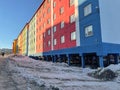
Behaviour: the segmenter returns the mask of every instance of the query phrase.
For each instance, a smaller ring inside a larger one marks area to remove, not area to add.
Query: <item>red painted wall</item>
[[[53,46],[54,51],[55,50],[59,50],[59,49],[75,47],[76,45],[76,40],[72,41],[71,40],[71,32],[75,31],[75,22],[71,23],[70,22],[70,16],[75,13],[75,6],[70,6],[70,2],[69,1],[71,0],[54,0],[52,1],[56,2],[56,6],[53,9],[53,14],[56,14],[56,18],[57,19],[53,20],[53,26],[57,26],[55,27],[57,28],[55,33],[53,33],[53,38],[56,38],[57,40],[57,45]],[[51,38],[52,38],[51,34],[49,35],[48,36],[48,31],[50,28],[50,34],[51,32],[51,28],[52,24],[51,17],[52,14],[51,9],[50,10],[49,14],[48,12],[48,8],[50,8],[51,8],[51,7],[51,3],[48,3],[47,0],[45,0],[36,13],[36,53],[51,51],[52,49],[51,47],[52,43]],[[63,36],[65,36],[65,43],[61,44],[61,36],[65,35]],[[60,8],[63,7],[64,7],[64,11],[61,15],[60,11]],[[61,22],[64,21],[64,28],[61,29]],[[48,20],[50,17],[50,24],[48,24]],[[50,41],[50,46],[48,46],[48,41]],[[44,28],[44,24],[45,22],[45,26]],[[45,36],[44,38],[44,34],[45,32]],[[40,11],[41,9],[41,13]],[[44,15],[45,13],[45,17]]]
[[[71,41],[71,37],[69,36],[71,36],[71,32],[75,31],[75,23],[72,23],[71,25],[70,20],[70,16],[75,13],[75,9],[74,5],[72,6],[70,6],[69,1],[71,0],[65,0],[67,1],[61,0],[54,0],[56,3],[56,7],[54,8],[54,12],[56,15],[56,20],[54,21],[54,25],[58,26],[57,27],[57,30],[54,34],[54,38],[58,39],[57,40],[57,45],[54,46],[54,50],[56,50],[66,48],[75,47],[76,45],[76,41],[74,40],[75,41]],[[61,39],[61,36],[65,35],[63,36],[65,36],[65,43],[61,44],[61,40],[60,42]],[[61,29],[60,25],[61,27],[61,21],[64,21],[65,25],[64,24],[64,28]],[[60,8],[63,7],[64,7],[64,11],[61,15],[60,12]]]
[[[48,4],[47,0],[45,0],[38,10],[36,14],[37,15],[36,20],[37,25],[36,26],[36,53],[40,53],[41,52],[46,51],[50,48],[46,46],[44,46],[44,44],[45,42],[47,46],[47,44],[48,38],[51,39],[49,38],[51,37],[47,37],[47,31],[50,27],[51,29],[51,21],[48,25],[48,19],[50,18],[51,20],[51,12],[48,13],[48,7],[49,9],[51,5],[50,1]],[[45,39],[44,37],[44,32],[46,35]]]

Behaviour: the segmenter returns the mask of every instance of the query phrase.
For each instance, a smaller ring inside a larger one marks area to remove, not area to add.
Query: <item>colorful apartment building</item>
[[[26,24],[23,29],[22,32],[22,53],[23,55],[27,55],[28,53],[28,48],[27,50],[28,46],[28,42],[27,44],[28,36],[28,24]]]
[[[105,0],[64,0],[66,1],[60,0],[44,0],[38,9],[33,16],[29,23],[29,29],[28,33],[29,33],[27,40],[28,42],[28,55],[31,56],[31,55],[36,56],[43,56],[46,60],[50,60],[54,62],[58,61],[59,60],[61,62],[65,61],[66,62],[70,65],[74,62],[78,64],[83,67],[87,66],[88,65],[95,65],[98,67],[102,67],[106,66],[110,64],[117,64],[119,59],[120,49],[119,30],[119,24],[116,22],[120,22],[119,17],[120,16],[117,10],[119,6],[120,2],[119,0],[114,0],[116,1],[110,0],[108,2]],[[18,46],[21,47],[21,39],[19,34],[18,41]],[[114,2],[114,8],[110,8],[113,4]],[[25,51],[23,49],[21,52]]]
[[[21,54],[22,54],[22,35],[20,31],[20,34],[18,36],[18,43],[17,41],[18,53]]]
[[[17,52],[17,40],[16,38],[13,42],[12,49],[13,47],[13,53],[16,54]]]
[[[30,21],[29,24],[29,33],[28,38],[29,36],[28,43],[28,55],[34,55],[36,52],[36,15],[34,15]]]
[[[48,7],[50,7],[51,3],[49,0],[49,2],[46,0],[44,0],[40,7],[39,8],[36,13],[36,55],[42,55],[43,51],[43,43],[44,45],[43,37],[45,36],[44,32],[45,33],[48,26],[47,19],[48,21],[48,16],[49,18],[49,22],[50,24],[50,16],[51,18],[50,14],[51,15],[50,11],[48,12],[47,13]],[[48,27],[51,27],[51,23],[50,25],[49,23],[50,26]],[[50,8],[48,9],[50,10]]]

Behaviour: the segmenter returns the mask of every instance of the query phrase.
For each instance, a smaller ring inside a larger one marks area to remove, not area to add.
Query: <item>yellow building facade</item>
[[[34,55],[36,52],[36,16],[35,14],[31,20],[30,19],[29,26],[29,31],[28,38],[29,36],[28,42],[28,46],[29,44],[28,49],[28,55],[31,56],[29,55]]]
[[[28,45],[27,40],[28,35],[27,37],[28,33],[28,24],[26,24],[23,29],[21,33],[22,35],[22,39],[21,37],[22,44],[21,42],[22,46],[21,45],[22,48],[22,55],[27,55],[27,49]]]
[[[13,47],[12,45],[13,50],[13,54],[16,54],[17,52],[17,40],[16,38],[13,42]]]

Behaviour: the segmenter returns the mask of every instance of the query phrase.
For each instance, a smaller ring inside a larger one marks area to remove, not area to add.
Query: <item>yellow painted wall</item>
[[[32,55],[36,53],[36,14],[31,20],[29,24],[29,39],[28,43],[29,43],[28,51],[28,55]]]

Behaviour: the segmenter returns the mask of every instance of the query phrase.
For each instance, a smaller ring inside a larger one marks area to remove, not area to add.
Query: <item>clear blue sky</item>
[[[12,43],[15,38],[17,38],[17,37],[19,33],[27,22],[29,22],[29,21],[35,12],[38,8],[42,1],[43,0],[0,0],[0,48],[12,48]]]

